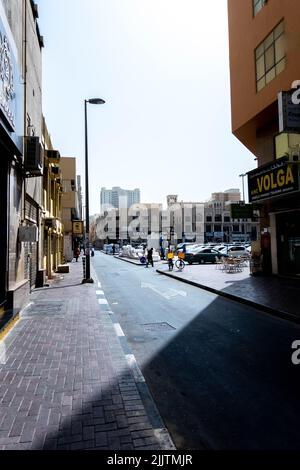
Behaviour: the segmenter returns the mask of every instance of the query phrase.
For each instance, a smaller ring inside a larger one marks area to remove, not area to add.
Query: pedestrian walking
[[[74,256],[76,260],[76,262],[77,262],[80,255],[80,250],[78,246],[76,248],[75,246],[74,252]]]
[[[112,248],[113,255],[115,255],[116,248],[115,247],[115,243],[114,245],[113,243]]]
[[[151,264],[153,268],[154,267],[153,258],[153,248],[149,248],[151,249],[148,249],[147,256],[147,261],[146,266],[148,269],[148,265]]]

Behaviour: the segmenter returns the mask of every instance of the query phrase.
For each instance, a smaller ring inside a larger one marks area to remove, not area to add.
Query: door
[[[5,157],[5,151],[0,145],[0,156],[1,154],[0,163],[0,237],[2,249],[1,251],[2,253],[0,257],[0,311],[6,299],[7,287],[7,257],[8,253],[7,238],[7,225],[8,203],[8,196],[7,192],[8,190],[7,184],[8,178],[8,165],[7,161]]]
[[[283,214],[277,215],[276,219],[277,225],[277,235],[278,257],[278,270],[279,274],[296,276],[300,276],[300,211],[296,211]]]

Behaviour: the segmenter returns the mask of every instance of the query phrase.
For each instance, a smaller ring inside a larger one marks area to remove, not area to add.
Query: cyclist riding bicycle
[[[169,270],[173,270],[174,264],[173,260],[174,258],[174,253],[171,251],[169,251],[167,255],[168,265]]]

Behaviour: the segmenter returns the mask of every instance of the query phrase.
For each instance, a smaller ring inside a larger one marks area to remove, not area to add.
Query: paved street
[[[128,344],[140,367],[164,421],[171,434],[177,448],[210,449],[299,449],[300,436],[299,427],[300,405],[299,398],[300,368],[291,363],[291,343],[300,337],[299,327],[291,322],[276,318],[266,313],[156,273],[155,269],[131,265],[97,251],[93,263],[111,308],[125,335],[121,341]]]

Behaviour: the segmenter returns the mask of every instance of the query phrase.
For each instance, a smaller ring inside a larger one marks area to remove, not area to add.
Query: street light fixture
[[[98,98],[93,98],[88,100],[84,100],[85,122],[85,188],[86,210],[86,217],[85,240],[85,246],[86,266],[85,277],[82,281],[82,283],[92,283],[94,282],[90,274],[90,254],[89,231],[89,189],[88,166],[88,143],[87,120],[87,103],[94,104],[105,104],[105,100]]]

